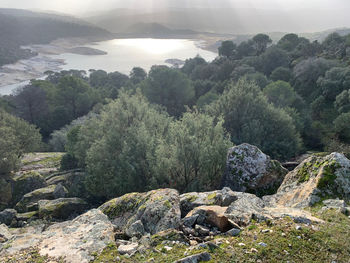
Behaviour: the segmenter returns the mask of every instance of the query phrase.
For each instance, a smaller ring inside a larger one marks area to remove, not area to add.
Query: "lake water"
[[[55,59],[63,59],[66,64],[61,66],[61,70],[77,69],[81,70],[100,69],[110,72],[118,71],[128,75],[133,67],[141,67],[148,71],[152,65],[167,65],[164,60],[171,59],[176,59],[185,60],[199,55],[208,61],[212,61],[218,54],[200,48],[200,42],[192,40],[174,39],[115,39],[106,41],[99,42],[86,46],[104,51],[108,53],[107,55],[102,55],[90,56],[73,54],[67,53],[59,55],[49,55]],[[14,89],[28,83],[24,81],[11,85],[0,87],[0,95],[10,94]]]

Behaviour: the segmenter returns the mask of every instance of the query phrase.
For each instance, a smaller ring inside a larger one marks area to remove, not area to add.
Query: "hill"
[[[96,39],[105,39],[110,37],[110,33],[106,30],[90,24],[82,20],[69,16],[32,12],[32,11],[13,9],[0,9],[0,66],[6,64],[13,63],[20,59],[36,55],[28,50],[21,49],[20,46],[34,44],[45,44],[59,38],[78,37]]]

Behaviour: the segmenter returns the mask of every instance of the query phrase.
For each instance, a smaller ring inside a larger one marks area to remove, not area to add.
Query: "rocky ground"
[[[67,262],[71,263],[98,262],[350,262],[350,205],[350,160],[340,153],[311,155],[290,172],[255,147],[245,144],[230,149],[227,161],[227,170],[223,178],[223,190],[201,193],[196,192],[180,194],[175,189],[159,189],[144,193],[131,193],[111,200],[92,210],[89,196],[81,185],[84,173],[80,171],[57,171],[60,154],[32,154],[24,158],[22,170],[7,182],[12,187],[6,187],[5,182],[0,182],[0,188],[13,190],[2,201],[3,207],[6,200],[8,208],[0,212],[0,262]]]

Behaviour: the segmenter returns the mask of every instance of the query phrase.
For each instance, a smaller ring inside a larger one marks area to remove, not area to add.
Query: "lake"
[[[164,62],[168,59],[174,59],[185,60],[199,55],[208,61],[212,61],[218,54],[202,49],[200,41],[179,39],[115,39],[106,41],[98,42],[85,46],[104,51],[108,53],[107,55],[95,55],[91,56],[66,53],[58,55],[46,55],[55,59],[63,59],[66,63],[60,66],[61,70],[77,69],[81,70],[100,69],[110,72],[118,71],[128,75],[133,67],[141,67],[148,71],[152,65],[171,65]],[[15,84],[0,87],[0,95],[10,94],[16,88],[29,83],[23,80]]]

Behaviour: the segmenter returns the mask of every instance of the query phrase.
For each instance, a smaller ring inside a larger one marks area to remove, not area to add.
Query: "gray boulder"
[[[82,213],[87,210],[88,204],[83,200],[79,198],[61,198],[53,200],[42,200],[38,201],[39,211],[39,218],[47,218],[52,219],[50,218],[61,219],[67,219],[73,216],[78,215]]]
[[[15,176],[14,176],[12,184],[13,193],[12,204],[16,205],[15,204],[20,201],[22,197],[26,194],[38,189],[42,188],[46,186],[45,180],[43,176],[37,172],[33,171],[29,171],[27,172],[20,172]]]
[[[21,201],[16,204],[15,208],[18,212],[23,213],[31,211],[34,211],[38,209],[37,202],[40,200],[50,200],[55,199],[54,193],[56,188],[56,185],[50,185],[50,186],[43,188],[38,189],[26,194],[22,197]]]
[[[269,156],[265,154],[256,147],[248,144],[243,144],[233,147],[228,151],[226,169],[226,171],[222,180],[222,186],[231,188],[233,191],[254,193],[259,196],[275,193],[282,182],[285,176],[288,172],[278,161],[272,160]]]
[[[337,153],[333,153],[327,156],[313,155],[305,160],[294,170],[288,173],[275,195],[264,197],[264,200],[271,206],[282,206],[302,208],[314,205],[316,203],[324,199],[338,198],[346,201],[350,201],[350,160],[346,158],[343,154]]]
[[[12,235],[9,230],[7,226],[3,224],[0,224],[0,243],[4,243],[11,239],[12,237]]]
[[[208,252],[204,252],[202,253],[196,254],[176,261],[173,263],[195,263],[205,261],[210,261],[211,259],[211,257],[209,253]]]
[[[0,224],[4,224],[10,226],[14,219],[16,219],[17,211],[13,209],[6,209],[1,212],[0,213]]]
[[[178,191],[171,189],[161,189],[159,190],[155,190],[145,193],[131,193],[112,200],[102,205],[99,209],[110,218],[118,230],[125,232],[137,221],[140,220],[144,227],[145,233],[154,234],[158,232],[173,228],[176,229],[180,227],[180,203]]]
[[[182,194],[180,198],[181,213],[182,217],[186,216],[190,211],[197,207],[202,206],[209,206],[213,205],[220,206],[229,206],[233,201],[237,200],[237,197],[233,191],[226,187],[221,190],[209,192],[204,192],[200,193],[194,192]]]

